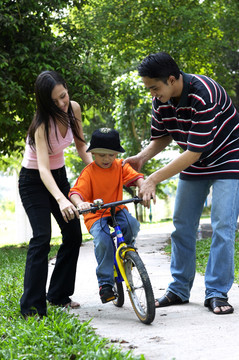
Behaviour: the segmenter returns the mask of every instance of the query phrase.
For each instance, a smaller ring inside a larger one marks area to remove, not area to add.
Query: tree
[[[117,77],[113,84],[115,92],[115,101],[113,107],[113,111],[112,115],[115,121],[115,125],[123,135],[122,143],[126,150],[125,157],[129,156],[140,151],[143,146],[149,143],[150,135],[150,122],[151,118],[150,114],[151,110],[151,95],[145,88],[140,77],[136,71],[133,71]]]
[[[211,71],[211,61],[217,58],[211,56],[216,53],[217,45],[222,37],[222,33],[219,28],[217,23],[213,27],[214,19],[214,13],[208,11],[208,7],[202,2],[198,0],[119,0],[90,0],[84,7],[84,28],[88,27],[91,31],[91,38],[97,49],[100,43],[100,50],[110,62],[113,69],[114,62],[120,65],[120,69],[126,69],[136,65],[141,59],[149,53],[161,50],[167,51],[187,69],[191,68],[201,70],[206,64]],[[77,13],[80,18],[82,13]],[[105,20],[107,15],[107,23]]]
[[[0,141],[0,155],[10,155],[12,151],[23,149],[20,140],[25,138],[28,127],[33,116],[35,107],[34,96],[34,83],[37,76],[42,70],[53,69],[62,73],[68,84],[71,93],[76,101],[80,100],[83,105],[88,104],[95,105],[100,102],[103,94],[107,94],[107,87],[104,83],[103,76],[98,69],[97,63],[87,63],[87,54],[88,42],[87,35],[78,37],[77,30],[70,18],[68,7],[73,6],[79,10],[83,7],[84,1],[53,0],[49,2],[40,2],[32,0],[0,0],[0,30],[1,34],[0,43],[0,120],[1,124]]]
[[[119,83],[113,81],[121,75],[124,82],[124,75],[127,83],[128,73],[136,69],[143,58],[150,53],[162,50],[169,52],[184,71],[207,74],[219,81],[239,104],[238,95],[238,42],[237,29],[239,25],[238,10],[238,1],[232,0],[225,2],[221,0],[100,0],[84,0],[80,1],[54,0],[50,2],[40,2],[32,0],[0,0],[0,29],[1,33],[0,46],[0,119],[1,123],[0,138],[0,156],[22,149],[22,139],[24,139],[35,108],[33,89],[36,76],[42,69],[54,69],[61,72],[67,81],[72,99],[80,102],[83,112],[84,130],[87,140],[94,129],[106,123],[113,127],[116,114],[113,104]],[[121,126],[121,137],[127,139],[127,131],[132,124],[127,125],[117,121],[116,126]],[[142,109],[136,113],[127,108],[129,114],[135,117],[141,115]],[[136,151],[128,140],[126,147],[130,146],[131,153]],[[131,122],[131,117],[124,117],[124,121]],[[140,136],[136,127],[135,134]],[[114,110],[114,120],[111,114]]]
[[[239,110],[239,41],[238,37],[239,19],[238,15],[239,11],[239,2],[235,0],[230,0],[225,3],[225,1],[219,0],[215,1],[205,0],[205,5],[210,12],[214,14],[214,17],[223,35],[222,39],[218,45],[216,54],[217,58],[217,77],[220,83],[226,88],[238,110]]]
[[[239,23],[238,13],[239,7],[239,2],[235,0],[230,0],[226,3],[222,0],[114,0],[88,0],[84,7],[83,12],[75,12],[75,19],[80,25],[82,30],[89,29],[89,34],[91,41],[94,45],[94,49],[88,49],[95,57],[103,58],[111,74],[115,75],[135,69],[140,61],[148,54],[162,50],[170,53],[185,72],[199,73],[211,76],[226,88],[230,95],[236,95],[238,73],[239,41],[237,34]],[[239,102],[238,97],[235,103]]]

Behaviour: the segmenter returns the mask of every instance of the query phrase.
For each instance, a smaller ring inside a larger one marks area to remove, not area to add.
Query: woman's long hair
[[[55,128],[56,133],[56,119],[60,121],[65,127],[70,126],[75,137],[84,142],[80,135],[80,130],[78,122],[75,117],[72,108],[70,100],[69,105],[68,112],[66,113],[56,106],[51,96],[53,90],[56,85],[63,85],[67,90],[67,85],[63,78],[59,74],[54,71],[44,71],[38,75],[35,84],[35,93],[37,109],[31,124],[28,131],[29,143],[31,146],[35,147],[35,133],[38,127],[44,122],[45,128],[46,136],[49,148],[51,149],[51,146],[49,136],[49,121],[52,117]]]

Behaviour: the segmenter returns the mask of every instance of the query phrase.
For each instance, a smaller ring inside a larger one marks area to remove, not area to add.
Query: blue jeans
[[[21,200],[29,219],[33,232],[33,236],[30,241],[27,255],[24,280],[24,292],[20,301],[22,315],[38,313],[40,315],[47,315],[46,297],[51,302],[58,305],[64,305],[70,301],[69,296],[73,294],[74,290],[77,261],[82,238],[80,224],[79,220],[75,218],[67,223],[64,221],[57,202],[46,188],[41,180],[38,170],[22,168],[20,173],[19,182],[19,189]],[[62,243],[58,251],[55,266],[51,278],[47,296],[46,295],[46,286],[48,271],[48,254],[50,249],[51,231],[51,213],[53,214],[61,230],[62,236]],[[56,170],[52,170],[52,174],[58,186],[67,198],[70,187],[66,175],[65,167]]]
[[[96,258],[98,265],[96,269],[96,273],[98,281],[99,287],[105,284],[110,284],[108,285],[114,286],[114,273],[113,269],[114,265],[114,250],[109,228],[107,221],[110,217],[102,217],[101,219],[96,221],[92,226],[90,230],[90,234],[94,237],[94,249]],[[139,222],[126,210],[124,209],[117,212],[116,217],[117,221],[119,224],[125,240],[127,244],[134,244],[134,240],[139,232],[140,226]]]
[[[234,276],[234,249],[235,233],[237,225],[237,220],[239,212],[239,180],[229,179],[220,179],[218,180],[197,180],[191,181],[183,180],[179,180],[175,203],[174,218],[173,218],[175,229],[171,236],[172,242],[171,271],[173,281],[169,284],[168,289],[177,295],[184,301],[189,299],[195,275],[196,259],[196,234],[205,201],[212,185],[212,204],[211,211],[212,239],[209,257],[205,274],[205,300],[214,297],[218,297],[227,299],[227,294],[233,284]]]

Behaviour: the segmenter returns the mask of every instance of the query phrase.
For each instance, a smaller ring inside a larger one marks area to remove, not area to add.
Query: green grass
[[[131,351],[125,352],[110,343],[107,339],[97,336],[94,331],[89,322],[81,322],[79,318],[60,308],[48,306],[48,316],[41,320],[37,318],[30,318],[26,321],[21,315],[19,309],[19,300],[21,296],[23,287],[23,278],[27,248],[27,244],[18,245],[4,246],[0,247],[0,307],[1,311],[0,322],[0,360],[16,360],[20,359],[25,360],[44,360],[48,359],[57,360],[65,359],[70,360],[80,359],[91,360],[134,360],[145,359],[144,355],[138,356],[134,356]],[[197,249],[196,268],[197,272],[204,274],[209,255],[211,239],[205,239],[197,242]],[[235,282],[239,283],[239,235],[237,233],[235,247]],[[49,258],[54,257],[59,247],[61,242],[60,238],[54,238],[51,243],[51,249],[49,254]],[[141,225],[141,229],[149,229],[158,228],[159,223],[145,223]],[[93,238],[88,234],[83,234],[83,241],[87,241]],[[170,254],[172,246],[168,245],[165,249],[166,253]]]
[[[204,275],[209,255],[211,242],[211,238],[207,238],[209,239],[203,239],[199,241],[196,242],[196,271],[201,274]],[[235,254],[234,258],[235,266],[235,276],[234,281],[235,283],[239,283],[239,234],[237,231],[236,235],[235,248]],[[171,253],[171,246],[170,244],[165,247],[164,251],[170,255]]]
[[[145,359],[143,355],[139,356],[134,356],[131,351],[124,352],[118,347],[112,345],[107,339],[97,336],[94,331],[89,322],[81,322],[79,318],[60,308],[52,306],[48,306],[48,316],[41,319],[35,317],[31,317],[26,320],[21,316],[19,309],[19,300],[21,296],[23,287],[23,278],[27,249],[27,245],[5,246],[0,248],[0,307],[1,311],[0,322],[0,360],[15,360],[44,360],[48,359],[57,360],[65,359],[70,360],[80,359],[91,360],[106,359],[126,360],[124,359],[134,360]],[[59,246],[59,240],[55,239],[52,244],[49,257],[54,257]]]

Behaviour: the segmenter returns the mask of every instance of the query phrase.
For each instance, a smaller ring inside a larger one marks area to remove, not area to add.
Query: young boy
[[[78,210],[84,210],[89,209],[94,200],[100,198],[106,203],[123,200],[123,185],[140,187],[143,182],[143,174],[137,172],[128,164],[122,166],[123,160],[116,159],[118,153],[126,152],[120,145],[119,133],[115,130],[106,128],[101,128],[93,132],[89,148],[88,147],[87,152],[91,152],[94,157],[94,162],[85,167],[76,182],[73,188],[70,189],[69,196],[71,200]],[[100,210],[95,213],[88,213],[84,215],[84,221],[87,228],[90,233],[94,238],[94,246],[95,254],[98,265],[96,271],[99,287],[99,292],[102,304],[115,299],[115,295],[113,291],[114,281],[113,267],[114,263],[113,248],[109,229],[107,222],[110,216],[110,209],[105,210]],[[130,244],[137,235],[139,231],[140,224],[128,211],[126,205],[122,205],[116,208],[116,218],[119,223],[123,233],[126,243]]]

